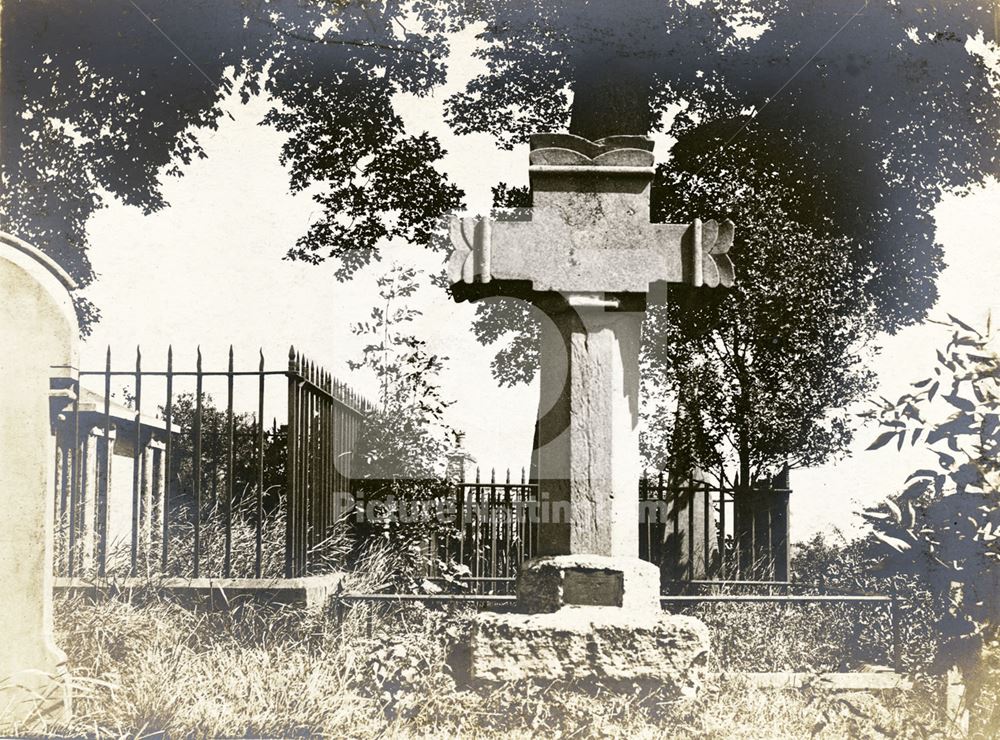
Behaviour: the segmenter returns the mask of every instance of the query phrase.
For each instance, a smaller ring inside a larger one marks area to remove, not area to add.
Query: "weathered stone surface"
[[[53,464],[55,448],[50,422],[50,383],[54,373],[68,376],[59,386],[59,409],[72,397],[72,369],[76,365],[77,323],[68,288],[73,287],[72,280],[43,254],[13,236],[0,234],[0,341],[5,350],[0,361],[0,490],[3,496],[4,514],[0,526],[0,584],[3,590],[3,607],[0,611],[0,717],[24,730],[42,726],[43,720],[66,717],[69,706],[69,693],[64,669],[65,655],[56,647],[52,636]]]
[[[703,679],[709,650],[708,627],[693,617],[633,611],[612,607],[565,607],[557,612],[541,614],[479,614],[475,619],[469,644],[467,678],[472,681],[565,681],[585,684],[590,682],[615,683],[651,682],[685,696],[694,695]]]
[[[546,313],[541,330],[540,394],[533,474],[540,490],[536,553],[543,557],[523,566],[516,588],[522,615],[480,614],[464,651],[468,676],[477,681],[541,680],[629,682],[648,680],[686,692],[694,691],[708,651],[708,629],[695,619],[662,615],[659,606],[659,572],[655,565],[638,562],[637,489],[640,472],[638,432],[640,338],[647,293],[653,288],[681,282],[694,286],[732,285],[733,269],[727,253],[733,238],[733,223],[650,224],[649,191],[654,171],[651,140],[644,137],[614,137],[593,142],[567,135],[532,136],[529,172],[534,206],[523,220],[452,219],[449,274],[457,301],[493,295],[521,296]]]
[[[532,136],[529,173],[534,205],[521,219],[498,220],[469,218],[452,219],[451,237],[455,250],[448,261],[451,283],[488,285],[498,280],[497,292],[503,292],[503,283],[523,283],[531,286],[529,291],[647,293],[653,286],[684,282],[696,286],[731,286],[734,272],[728,252],[733,242],[733,225],[731,221],[684,224],[649,223],[649,187],[655,172],[651,141],[643,137],[617,137],[593,143],[573,136],[548,134]]]
[[[539,484],[540,497],[547,506],[538,525],[538,555],[585,553],[624,557],[638,556],[637,502],[635,493],[640,474],[638,408],[639,378],[638,355],[643,313],[608,311],[598,306],[576,306],[555,313],[542,322],[539,415],[535,476]]]
[[[518,575],[517,586],[518,608],[526,613],[543,613],[556,611],[567,605],[620,607],[632,612],[656,615],[660,613],[659,592],[659,570],[656,565],[634,558],[615,558],[592,555],[571,555],[535,558],[523,564]]]

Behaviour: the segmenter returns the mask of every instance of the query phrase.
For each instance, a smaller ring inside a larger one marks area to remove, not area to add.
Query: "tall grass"
[[[447,660],[450,643],[467,630],[472,613],[468,609],[436,610],[413,604],[358,604],[336,617],[331,613],[309,614],[285,608],[246,605],[237,612],[195,613],[164,600],[90,602],[78,597],[62,597],[56,603],[57,642],[67,651],[76,693],[73,720],[68,726],[47,728],[54,734],[105,736],[429,737],[458,736],[787,738],[812,737],[925,737],[941,732],[930,693],[855,695],[756,690],[737,680],[713,679],[695,701],[679,702],[669,692],[637,687],[631,691],[584,690],[563,685],[508,684],[472,689],[455,685]],[[831,634],[828,645],[809,652],[802,645],[822,642],[822,627],[809,627],[809,613],[793,620],[780,608],[752,613],[739,604],[727,612],[717,605],[702,613],[714,630],[715,668],[768,670],[751,662],[767,656],[775,667],[786,664],[798,668],[815,659],[817,671],[829,668],[843,635]],[[375,591],[394,580],[403,555],[385,546],[366,549],[344,586],[351,591]],[[16,726],[1,729],[16,735]]]
[[[162,533],[158,530],[150,533],[148,540],[140,541],[135,572],[131,571],[131,541],[114,541],[109,543],[106,574],[108,578],[114,579],[132,575],[154,579],[161,576],[193,577],[194,570],[195,518],[190,504],[181,504],[171,510],[169,518],[168,560],[166,570],[162,566]],[[253,578],[256,571],[257,529],[254,497],[245,492],[235,500],[230,521],[230,576],[234,578]],[[213,500],[203,505],[199,522],[199,574],[208,577],[222,577],[225,557],[225,510],[221,500]],[[282,496],[273,510],[264,513],[260,528],[261,550],[260,578],[282,578],[285,572],[286,507]],[[342,569],[351,546],[346,526],[333,527],[309,552],[308,575],[327,573]],[[67,537],[64,524],[56,537],[56,563],[64,563]],[[85,578],[94,578],[97,574],[96,561],[89,568],[76,570],[78,575]]]
[[[48,728],[52,734],[100,736],[312,736],[333,737],[462,736],[778,738],[942,737],[946,729],[940,717],[938,687],[920,681],[915,692],[875,694],[758,690],[738,679],[713,677],[694,701],[677,701],[669,691],[639,687],[625,692],[523,683],[474,688],[457,686],[447,662],[449,647],[468,629],[473,613],[467,608],[436,610],[413,604],[358,603],[341,612],[305,613],[282,607],[244,604],[235,612],[190,612],[165,599],[95,602],[68,596],[57,599],[55,617],[58,643],[67,651],[75,693],[72,723]],[[864,662],[887,662],[888,626],[883,607],[710,603],[686,610],[704,620],[712,631],[712,672],[799,671],[816,673],[857,668]],[[385,544],[361,550],[343,584],[346,591],[375,592],[398,584],[399,575],[411,567],[411,554]],[[222,546],[219,511],[206,511],[202,557],[206,568],[221,568]],[[275,556],[264,560],[266,574],[281,575],[285,515],[278,511],[263,530]],[[255,534],[251,513],[240,508],[234,517],[233,552],[251,552]],[[348,546],[346,535],[337,531],[324,545],[322,567],[340,565]],[[176,529],[176,569],[190,567],[183,550],[191,530]],[[0,732],[15,734],[21,729],[0,719]],[[234,572],[244,574],[247,560],[234,561]],[[978,719],[980,729],[990,727],[990,716]]]

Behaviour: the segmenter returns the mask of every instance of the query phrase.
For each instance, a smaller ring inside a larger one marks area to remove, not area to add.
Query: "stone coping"
[[[10,233],[0,231],[0,242],[9,245],[30,257],[42,265],[57,278],[68,291],[76,290],[78,286],[72,277],[56,262],[50,257],[39,249]]]

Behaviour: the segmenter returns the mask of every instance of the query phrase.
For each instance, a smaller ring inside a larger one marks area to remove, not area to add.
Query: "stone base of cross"
[[[645,677],[686,690],[693,686],[708,649],[707,630],[698,620],[662,615],[659,600],[659,568],[638,559],[639,404],[641,328],[648,294],[678,282],[698,287],[732,286],[734,274],[728,253],[733,241],[733,223],[662,224],[649,222],[650,185],[655,171],[651,139],[624,135],[593,142],[571,135],[545,134],[532,136],[529,172],[534,202],[530,212],[504,220],[457,218],[451,224],[450,280],[457,301],[504,295],[528,300],[545,313],[540,346],[540,394],[535,457],[540,500],[536,559],[523,565],[516,585],[521,614],[480,614],[469,643],[467,670],[473,680],[511,680],[515,678],[629,680]]]

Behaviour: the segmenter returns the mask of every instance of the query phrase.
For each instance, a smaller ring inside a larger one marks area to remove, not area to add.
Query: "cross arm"
[[[698,287],[731,287],[734,280],[733,265],[728,253],[733,243],[734,225],[729,219],[722,222],[696,220],[691,224],[620,224],[612,220],[573,226],[558,218],[551,218],[535,213],[531,221],[497,221],[486,218],[453,218],[449,226],[453,248],[447,267],[451,284],[493,284],[497,294],[505,292],[497,282],[530,282],[533,291],[647,293],[652,285],[666,283],[683,283]]]

